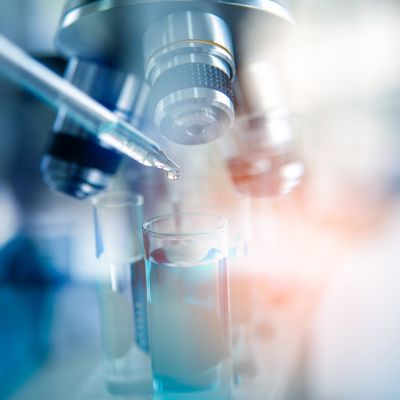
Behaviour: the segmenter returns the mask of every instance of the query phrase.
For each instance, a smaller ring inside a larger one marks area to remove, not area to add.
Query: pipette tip
[[[167,165],[168,168],[165,168],[167,172],[167,175],[168,179],[172,180],[176,180],[179,178],[180,174],[180,170],[178,166],[171,160],[169,160],[169,162]]]
[[[163,151],[158,151],[157,158],[157,162],[154,163],[154,165],[166,171],[168,179],[172,180],[176,180],[179,178],[180,174],[180,170],[179,166],[162,152]]]

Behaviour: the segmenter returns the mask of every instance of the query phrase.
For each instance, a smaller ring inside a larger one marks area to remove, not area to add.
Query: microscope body
[[[187,145],[205,144],[219,138],[234,126],[241,98],[240,70],[249,62],[256,59],[265,40],[247,27],[262,26],[266,35],[291,24],[292,20],[286,4],[276,0],[203,1],[177,0],[68,0],[62,14],[56,39],[56,45],[61,54],[69,59],[66,78],[129,122],[140,128],[146,122],[145,128],[157,132],[172,142]],[[45,180],[52,189],[83,199],[98,193],[107,187],[116,171],[122,157],[99,140],[93,139],[80,127],[71,121],[60,111],[55,122],[49,147],[41,165]]]

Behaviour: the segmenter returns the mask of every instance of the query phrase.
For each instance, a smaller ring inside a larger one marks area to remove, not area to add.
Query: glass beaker
[[[145,248],[150,346],[155,396],[159,400],[196,399],[224,400],[231,398],[231,385],[230,328],[228,300],[227,259],[227,235],[226,222],[223,218],[214,215],[187,213],[154,218],[145,223],[143,227]]]
[[[97,256],[100,262],[101,269],[99,275],[99,292],[103,343],[105,358],[105,367],[107,387],[111,393],[120,395],[142,393],[151,388],[151,381],[150,362],[148,354],[149,348],[147,324],[147,308],[145,268],[141,227],[143,222],[143,199],[141,195],[132,194],[128,192],[118,192],[97,197],[94,201],[94,210]]]

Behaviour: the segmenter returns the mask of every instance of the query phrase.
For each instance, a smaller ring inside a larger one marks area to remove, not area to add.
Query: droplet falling
[[[170,180],[176,181],[179,177],[179,172],[175,170],[176,171],[172,170],[171,170],[167,172],[167,178]]]

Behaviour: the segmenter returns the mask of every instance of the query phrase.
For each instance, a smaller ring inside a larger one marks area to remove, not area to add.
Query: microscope
[[[247,99],[253,96],[241,78],[248,63],[256,60],[265,39],[247,27],[262,27],[264,33],[291,26],[292,19],[287,6],[282,0],[197,1],[185,0],[67,0],[62,14],[56,39],[56,45],[60,53],[69,60],[64,78],[140,130],[155,132],[172,142],[190,146],[208,143],[232,132],[250,140],[263,141],[277,125],[290,129],[286,117],[279,116],[279,124],[273,123],[274,117],[269,112],[246,125],[234,123],[242,115],[254,115],[257,111]],[[88,132],[61,110],[56,117],[48,147],[42,161],[41,168],[45,181],[52,190],[62,192],[79,199],[85,199],[106,189],[118,169],[122,155]],[[286,135],[278,150],[269,144],[262,157],[268,159],[260,178],[254,164],[259,162],[260,154],[253,160],[252,153],[242,154],[238,143],[234,157],[227,160],[233,182],[241,192],[249,195],[267,196],[279,193],[288,178],[291,182],[290,188],[296,185],[301,175],[301,168],[290,175],[281,172],[293,161],[291,135]],[[259,189],[268,180],[268,189]]]

